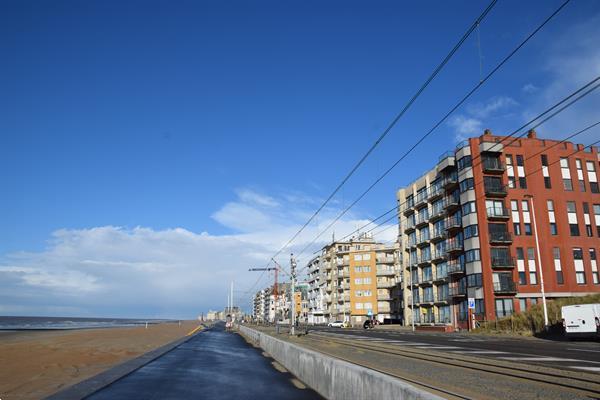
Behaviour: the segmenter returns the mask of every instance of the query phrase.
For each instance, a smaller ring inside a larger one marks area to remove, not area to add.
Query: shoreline
[[[36,329],[0,331],[0,393],[3,398],[30,400],[44,398],[124,362],[140,356],[167,344],[184,337],[199,325],[199,321],[181,321],[181,326],[176,321],[159,323],[137,326],[122,326],[67,329]]]

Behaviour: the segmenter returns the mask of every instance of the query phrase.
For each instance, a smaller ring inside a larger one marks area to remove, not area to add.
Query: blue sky
[[[0,181],[3,186],[0,209],[0,314],[163,316],[186,317],[223,305],[229,280],[244,290],[253,286],[257,277],[245,271],[247,267],[262,264],[289,238],[365,151],[488,3],[461,1],[445,2],[262,2],[130,1],[126,2],[4,1],[0,21],[0,110]],[[461,109],[334,228],[340,236],[394,205],[394,189],[413,180],[462,137],[477,135],[485,128],[506,133],[600,73],[600,5],[594,0],[573,1]],[[294,245],[302,246],[467,92],[479,79],[479,52],[473,35],[323,214]],[[480,27],[483,72],[487,72],[562,2],[558,1],[521,2],[500,1]],[[595,120],[600,102],[597,93],[569,112],[537,129],[542,137],[563,137]],[[587,144],[600,136],[596,130],[579,140]],[[117,292],[126,297],[120,302],[105,301]],[[383,239],[394,237],[391,228]],[[257,286],[269,283],[266,275]]]

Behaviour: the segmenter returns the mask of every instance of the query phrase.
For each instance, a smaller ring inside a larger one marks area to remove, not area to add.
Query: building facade
[[[599,167],[598,148],[551,140],[541,139],[532,131],[524,138],[508,138],[494,135],[487,130],[483,135],[460,143],[454,151],[444,154],[434,168],[410,185],[398,191],[400,235],[399,242],[403,257],[404,291],[403,299],[407,325],[413,321],[419,325],[436,325],[465,328],[470,320],[493,320],[526,309],[541,300],[542,276],[547,299],[599,293],[600,289],[596,252],[600,251],[600,196],[597,171]],[[474,308],[468,308],[468,298],[474,299]]]
[[[399,273],[398,250],[397,245],[385,245],[375,242],[373,238],[365,234],[347,241],[335,241],[323,248],[320,255],[310,260],[307,266],[308,274],[308,322],[312,324],[326,323],[337,320],[346,321],[354,325],[360,324],[368,318],[375,318],[382,322],[399,316],[392,314],[392,293],[396,286],[400,285],[401,277]]]

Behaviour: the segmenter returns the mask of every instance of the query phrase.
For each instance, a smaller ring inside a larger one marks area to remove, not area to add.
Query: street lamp
[[[523,197],[530,199],[531,208],[533,225],[535,237],[536,248],[539,267],[540,273],[540,279],[542,299],[543,305],[545,329],[547,329],[549,325],[547,306],[543,274],[542,261],[541,257],[540,250],[536,220],[534,202],[534,195],[526,195]]]

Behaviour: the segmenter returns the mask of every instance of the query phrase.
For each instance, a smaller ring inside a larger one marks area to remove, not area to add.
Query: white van
[[[561,310],[564,329],[567,337],[600,337],[600,303],[594,304],[586,304],[563,306]]]

